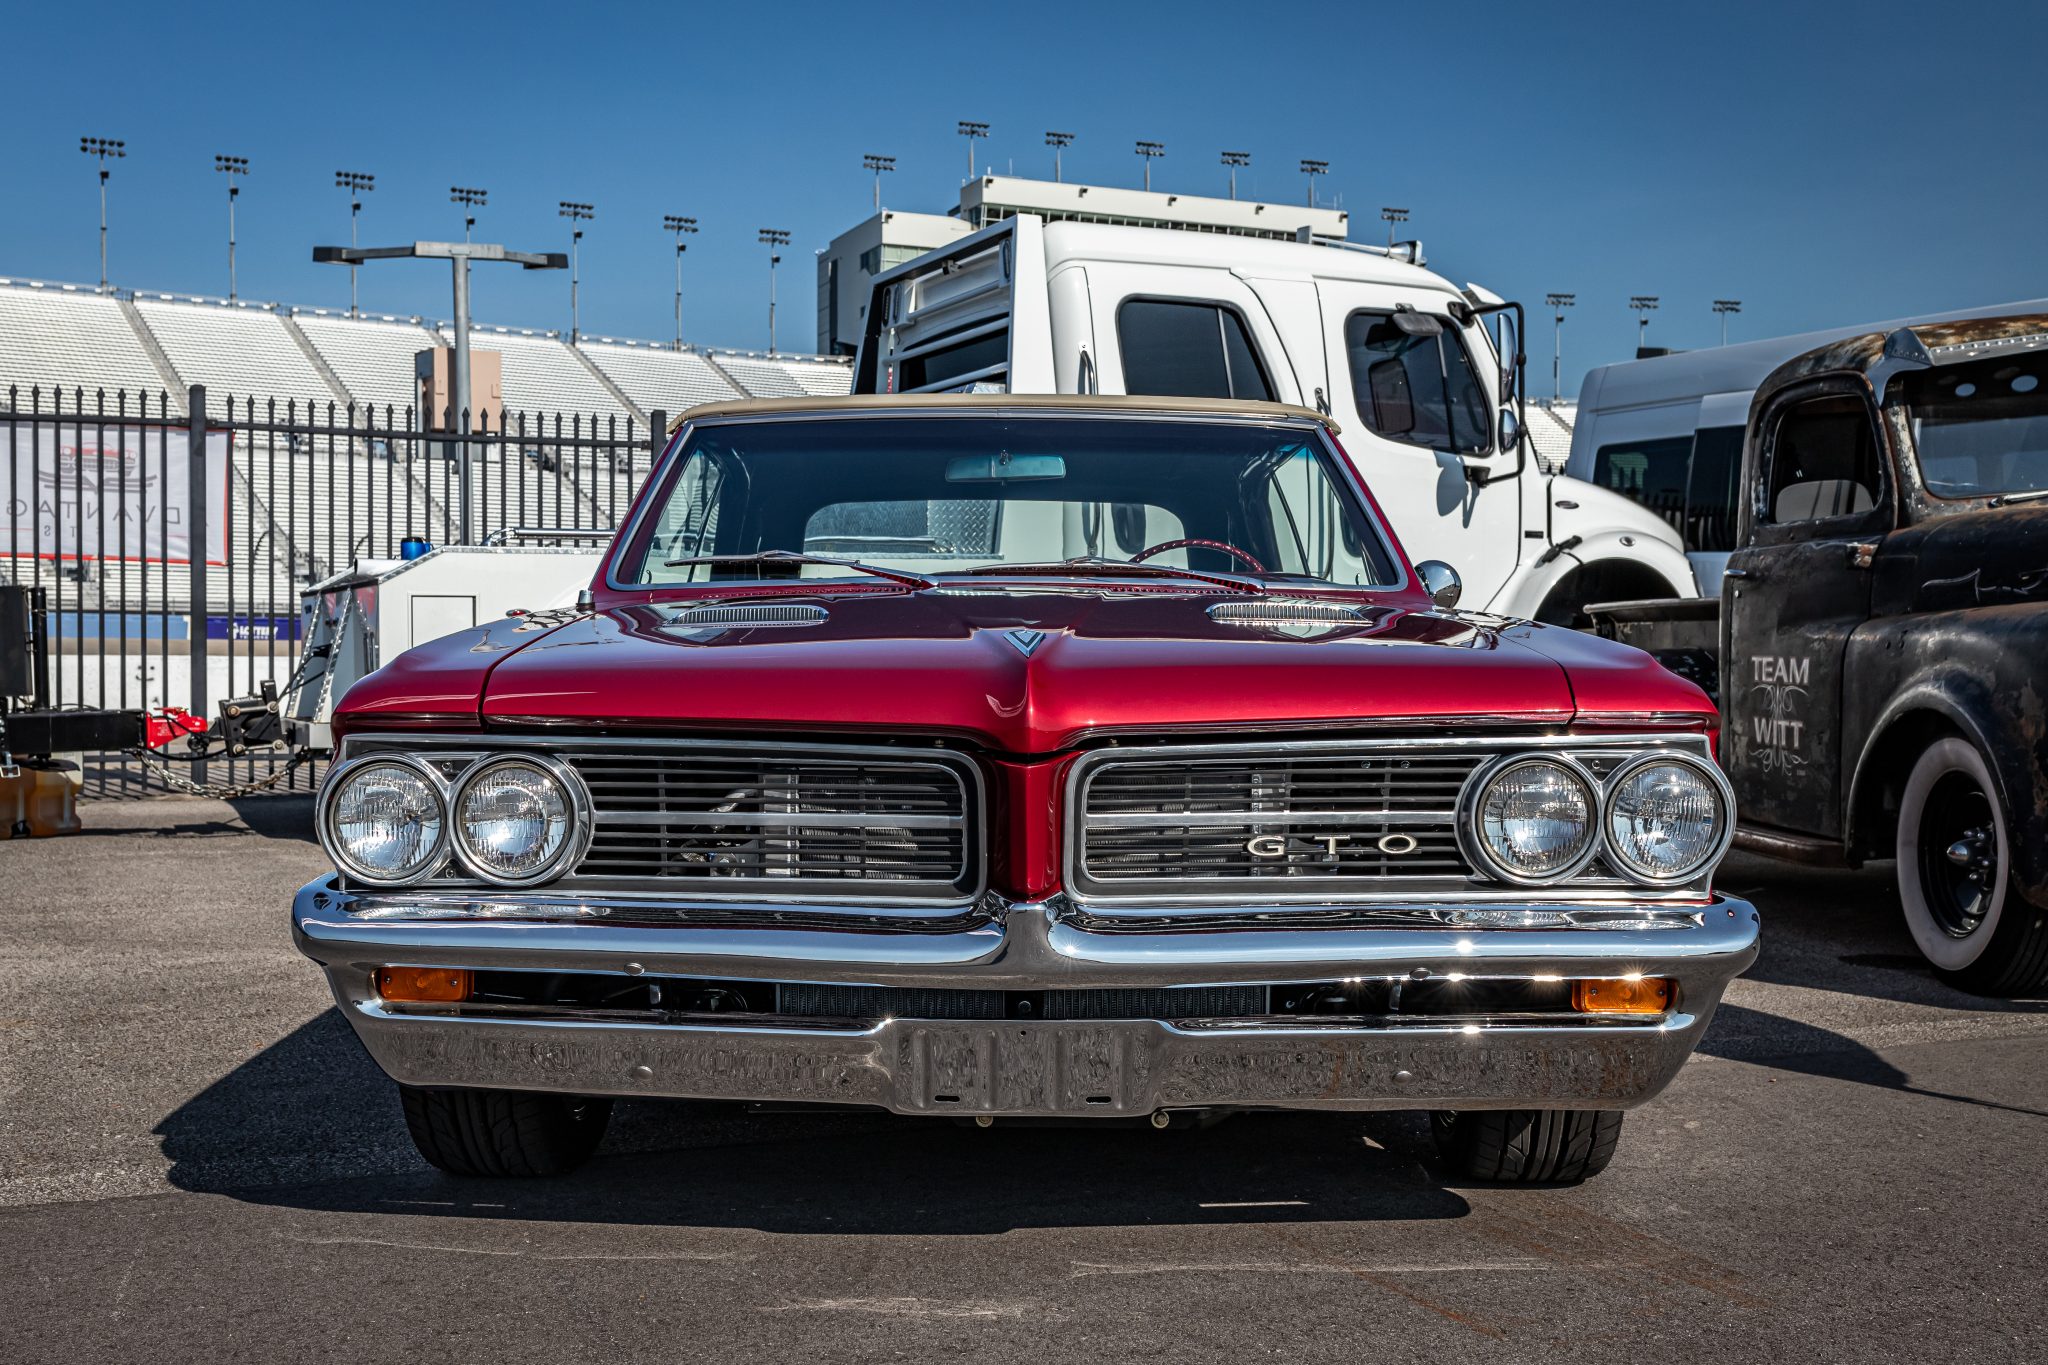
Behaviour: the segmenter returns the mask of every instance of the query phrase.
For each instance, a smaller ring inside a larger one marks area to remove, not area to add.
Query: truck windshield
[[[678,563],[775,551],[856,559],[867,565],[932,577],[996,565],[1052,564],[1086,557],[1124,561],[1169,542],[1193,541],[1145,557],[1147,565],[1366,588],[1399,581],[1396,561],[1317,430],[1297,424],[1105,418],[922,415],[704,424],[690,433],[659,496],[624,549],[612,577],[620,587],[779,577],[850,578],[839,565],[774,562]]]
[[[1927,491],[1941,498],[1963,498],[2048,490],[2048,351],[2036,351],[1911,372],[1898,379],[1898,404],[1907,420]]]

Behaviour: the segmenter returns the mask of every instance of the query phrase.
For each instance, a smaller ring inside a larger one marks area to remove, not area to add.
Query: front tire
[[[1907,925],[1917,947],[1945,982],[1969,992],[1997,996],[2031,993],[2048,984],[2048,910],[2031,904],[2011,885],[2008,823],[1990,767],[1973,744],[1957,736],[1938,738],[1923,751],[1908,776],[1901,799],[1896,848],[1900,897]]]
[[[608,1124],[611,1100],[527,1092],[457,1089],[428,1089],[399,1085],[405,1120],[414,1145],[428,1162],[451,1175],[492,1178],[530,1178],[562,1175],[581,1165],[597,1147]]]
[[[1625,1115],[1617,1111],[1523,1109],[1498,1111],[1436,1112],[1431,1127],[1441,1159],[1449,1172],[1463,1179],[1512,1184],[1578,1183],[1604,1170],[1614,1155]]]

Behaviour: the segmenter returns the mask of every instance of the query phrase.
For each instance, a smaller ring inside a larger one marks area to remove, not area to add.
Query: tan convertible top
[[[669,424],[671,435],[685,422],[715,417],[818,413],[839,411],[860,413],[934,411],[1048,410],[1075,413],[1153,413],[1163,415],[1207,415],[1301,419],[1319,422],[1335,435],[1340,429],[1332,417],[1301,406],[1266,401],[1164,396],[1005,394],[967,394],[859,395],[759,398],[713,402],[687,409]]]

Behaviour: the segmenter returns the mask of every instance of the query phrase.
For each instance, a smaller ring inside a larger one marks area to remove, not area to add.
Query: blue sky
[[[0,234],[0,274],[91,283],[98,276],[94,166],[76,150],[82,133],[126,139],[112,185],[112,275],[119,286],[225,294],[225,192],[215,153],[251,159],[238,217],[243,296],[346,307],[347,271],[309,263],[311,245],[348,239],[338,168],[377,174],[362,220],[366,245],[460,235],[451,184],[489,188],[478,236],[530,251],[567,248],[558,200],[595,203],[581,262],[585,331],[650,338],[669,335],[674,262],[663,213],[700,219],[686,262],[685,335],[724,346],[766,344],[764,225],[793,232],[781,278],[783,348],[811,345],[815,250],[869,211],[868,151],[898,157],[884,194],[890,206],[938,212],[955,201],[966,163],[955,120],[987,120],[986,159],[999,170],[1049,174],[1044,129],[1074,130],[1067,178],[1137,184],[1136,138],[1165,142],[1154,187],[1221,194],[1220,148],[1254,153],[1241,195],[1296,199],[1302,156],[1331,162],[1325,184],[1371,235],[1380,205],[1409,206],[1434,268],[1540,307],[1546,290],[1577,293],[1565,338],[1567,390],[1587,366],[1627,357],[1636,341],[1630,294],[1661,295],[1649,341],[1688,348],[1714,342],[1713,298],[1744,300],[1732,339],[2046,294],[2043,58],[2048,6],[1762,5],[960,5],[956,21],[937,8],[878,5],[669,5],[33,6],[15,12],[4,140],[11,168]],[[490,266],[475,280],[481,321],[567,328],[567,277]],[[446,268],[402,262],[363,271],[365,309],[447,314]],[[1532,327],[1532,388],[1547,391],[1549,326]]]

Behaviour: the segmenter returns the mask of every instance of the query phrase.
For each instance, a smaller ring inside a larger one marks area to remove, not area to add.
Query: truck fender
[[[1998,795],[2011,823],[2026,819],[2031,803],[2015,800],[2010,774],[2013,760],[1991,741],[1977,717],[1990,707],[1982,680],[1963,673],[1945,672],[1922,677],[1891,700],[1871,729],[1856,760],[1843,811],[1844,847],[1851,857],[1890,857],[1889,831],[1876,833],[1884,818],[1881,804],[1888,778],[1902,781],[1911,762],[1933,737],[1933,729],[1952,730],[1964,737],[1981,753],[1999,789]],[[2014,839],[2016,853],[2021,841]]]
[[[1509,579],[1488,609],[1498,614],[1534,619],[1559,588],[1570,589],[1566,581],[1592,567],[1622,585],[1597,594],[1606,600],[1699,596],[1687,557],[1664,542],[1614,527],[1565,537],[1552,547],[1560,553],[1530,554]]]

